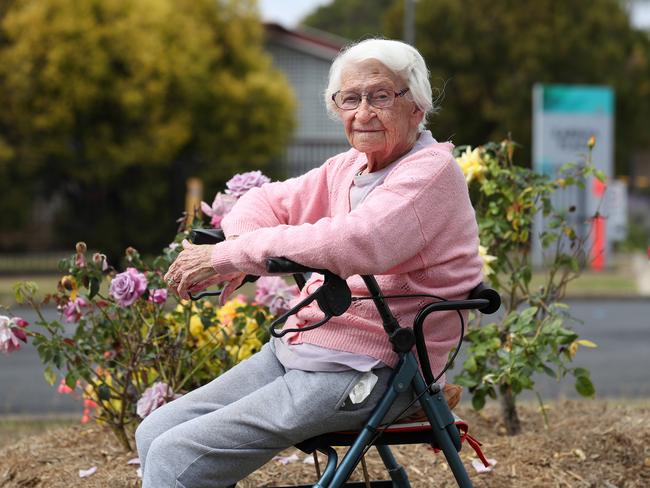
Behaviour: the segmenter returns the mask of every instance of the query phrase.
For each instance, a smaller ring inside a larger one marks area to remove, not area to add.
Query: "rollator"
[[[267,259],[266,268],[270,274],[292,274],[300,290],[306,284],[304,273],[317,273],[324,276],[324,282],[319,288],[273,322],[270,331],[273,336],[281,337],[290,332],[310,330],[323,325],[333,317],[345,313],[353,301],[371,299],[381,316],[383,326],[399,359],[385,392],[361,430],[352,432],[332,432],[308,439],[295,446],[304,452],[314,456],[318,480],[315,484],[293,485],[294,488],[383,487],[411,487],[405,468],[398,464],[389,446],[407,444],[428,444],[435,450],[443,453],[459,487],[468,488],[473,486],[459,455],[463,441],[467,442],[475,451],[484,464],[489,466],[480,449],[480,443],[468,433],[468,425],[452,414],[442,388],[436,383],[458,354],[465,328],[462,310],[475,310],[487,315],[497,311],[500,305],[500,296],[496,291],[480,284],[471,291],[467,299],[449,300],[431,295],[383,295],[373,275],[361,275],[370,296],[353,297],[345,280],[327,270],[309,268],[281,257]],[[448,364],[436,378],[432,373],[426,347],[423,328],[425,320],[432,312],[457,310],[461,331],[459,343]],[[387,304],[388,299],[424,298],[433,299],[417,313],[412,328],[400,326]],[[411,388],[415,396],[412,405],[419,401],[421,408],[416,422],[400,422],[401,414],[387,422],[382,422],[397,396]],[[276,329],[289,318],[314,300],[325,315],[320,321],[300,329]],[[369,481],[364,456],[372,446],[376,448],[388,472],[390,480]],[[220,230],[194,229],[190,239],[196,244],[213,244],[225,239]],[[348,482],[349,478],[359,463],[362,463],[365,482]],[[322,452],[327,458],[326,466],[321,473],[316,452]],[[340,463],[334,446],[349,446]],[[221,293],[207,291],[190,297],[196,299]],[[258,277],[248,276],[245,281],[254,281]],[[413,349],[415,345],[417,360]]]

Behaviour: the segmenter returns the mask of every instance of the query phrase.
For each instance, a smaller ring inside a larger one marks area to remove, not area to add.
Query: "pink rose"
[[[126,307],[132,305],[145,291],[147,287],[147,280],[144,274],[140,272],[135,268],[129,267],[126,271],[118,274],[114,277],[109,288],[109,294],[118,302],[120,306]]]
[[[270,182],[270,179],[259,171],[252,171],[234,175],[226,184],[227,188],[226,193],[239,198],[252,188],[256,187],[260,187],[264,184]]]
[[[147,388],[137,403],[137,414],[143,419],[153,412],[156,409],[164,404],[181,396],[180,394],[175,394],[167,384],[162,382],[156,382],[151,387]]]
[[[291,309],[291,301],[299,296],[297,287],[289,285],[279,276],[263,276],[258,279],[256,283],[257,287],[255,297],[255,301],[260,304],[268,307],[273,315],[278,316]]]
[[[162,304],[167,300],[168,294],[168,290],[164,288],[158,289],[151,290],[148,299],[149,301],[158,304]]]
[[[22,329],[27,325],[27,322],[22,319],[11,318],[6,316],[0,316],[0,352],[9,353],[20,349],[21,345],[20,341],[27,343],[27,336]]]
[[[211,225],[216,228],[219,228],[222,219],[233,207],[237,200],[236,196],[217,193],[211,207],[205,202],[201,202],[201,209],[203,213],[211,218]]]
[[[64,307],[63,305],[62,312],[63,316],[66,323],[74,323],[78,322],[82,315],[86,312],[90,305],[85,299],[81,297],[77,297],[76,299],[68,301]]]

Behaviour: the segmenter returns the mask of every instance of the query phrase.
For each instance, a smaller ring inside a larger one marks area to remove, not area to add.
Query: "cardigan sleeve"
[[[440,232],[460,233],[468,218],[475,219],[467,192],[466,180],[449,152],[425,152],[417,158],[403,162],[389,176],[384,183],[372,191],[362,204],[347,214],[323,217],[315,221],[296,225],[282,225],[254,230],[233,241],[228,241],[215,245],[212,255],[212,264],[218,273],[241,271],[252,274],[266,274],[264,266],[266,258],[274,256],[286,257],[307,266],[330,270],[344,278],[356,274],[384,274],[397,265],[417,255]]]
[[[329,160],[320,167],[313,169],[303,175],[280,182],[265,183],[262,187],[251,189],[239,199],[231,211],[226,215],[221,223],[222,228],[227,237],[238,236],[257,229],[282,225],[295,225],[307,222],[314,222],[324,215],[329,209],[329,194],[327,180],[327,169],[333,162]]]

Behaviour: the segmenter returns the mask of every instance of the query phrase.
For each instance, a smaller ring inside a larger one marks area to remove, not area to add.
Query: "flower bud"
[[[17,316],[14,320],[15,324],[20,327],[23,328],[27,327],[29,324],[26,320],[18,317]]]
[[[130,246],[125,250],[126,256],[131,257],[135,256],[137,254],[137,250],[134,248]]]
[[[591,136],[588,141],[587,144],[589,150],[592,150],[594,147],[596,143],[596,139],[595,136]]]
[[[81,241],[76,244],[76,252],[80,254],[82,254],[86,252],[87,250],[87,246],[85,242],[84,242]]]

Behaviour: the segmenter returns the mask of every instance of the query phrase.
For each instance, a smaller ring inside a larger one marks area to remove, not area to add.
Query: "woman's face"
[[[381,109],[371,106],[364,97],[356,110],[337,110],[343,122],[347,138],[353,147],[367,155],[370,171],[375,171],[384,167],[408,151],[417,140],[418,128],[424,114],[411,99],[407,92],[406,96],[396,97],[391,107]],[[382,88],[398,92],[407,87],[406,83],[398,76],[377,60],[370,59],[346,67],[341,76],[341,91],[352,91],[362,94],[375,91]]]

